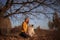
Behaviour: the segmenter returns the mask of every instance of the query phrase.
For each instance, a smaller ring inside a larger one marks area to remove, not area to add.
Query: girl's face
[[[29,23],[29,19],[28,17],[25,21],[28,23]]]

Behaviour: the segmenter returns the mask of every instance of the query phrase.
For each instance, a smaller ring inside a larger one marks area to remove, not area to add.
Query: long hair
[[[29,17],[26,17],[25,20],[26,21]],[[27,21],[27,25],[29,22],[30,21]]]

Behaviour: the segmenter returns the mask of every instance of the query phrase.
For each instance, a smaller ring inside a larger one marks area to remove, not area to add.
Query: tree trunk
[[[10,20],[11,19],[7,18],[0,17],[0,33],[2,34],[6,34],[10,32],[11,26]]]

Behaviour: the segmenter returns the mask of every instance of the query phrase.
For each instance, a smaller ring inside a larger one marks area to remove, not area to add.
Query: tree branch
[[[23,12],[19,12],[18,13],[19,9],[18,9],[13,13],[10,14],[9,12],[9,14],[4,17],[6,17],[10,16],[14,14],[22,14],[20,13],[25,14],[27,12],[29,12],[34,9],[40,6],[40,2],[39,5],[36,6],[28,11]],[[17,10],[18,10],[18,11],[17,11]]]
[[[2,8],[0,9],[0,13],[3,17],[3,15],[12,5],[13,0],[7,0],[6,5]]]

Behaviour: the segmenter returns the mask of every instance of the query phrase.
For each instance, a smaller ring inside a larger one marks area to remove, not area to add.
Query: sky
[[[40,14],[36,16],[40,19],[38,19],[31,15],[29,17],[34,19],[30,19],[29,24],[33,24],[35,29],[36,27],[40,26],[40,28],[45,29],[50,29],[48,27],[48,23],[49,19],[47,18],[46,17],[46,16],[40,13],[38,13]],[[24,20],[24,18],[25,16],[21,14],[16,14],[18,15],[14,15],[18,17],[17,19],[18,19],[17,21],[16,18],[13,17],[12,19],[10,16],[10,20],[13,28],[14,27],[20,25],[21,25]],[[50,8],[45,6],[39,6],[39,7],[31,11],[36,11],[36,10],[40,11],[44,13],[55,13],[53,12],[55,11]],[[5,5],[6,0],[1,0],[4,5]],[[49,15],[52,19],[52,15],[49,14]],[[18,8],[19,8],[19,4],[18,6],[15,7]],[[28,10],[26,7],[24,10]],[[12,9],[14,9],[13,6]],[[8,11],[9,11],[9,10],[8,9]],[[34,14],[34,13],[33,12],[33,14]]]

